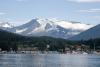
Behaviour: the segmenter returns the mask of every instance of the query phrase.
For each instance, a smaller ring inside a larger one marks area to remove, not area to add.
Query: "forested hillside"
[[[25,46],[27,45],[27,47],[38,47],[39,50],[44,50],[45,49],[47,45],[48,45],[52,46],[50,48],[50,50],[53,50],[64,49],[66,45],[72,45],[72,42],[68,41],[64,39],[59,38],[45,37],[47,36],[37,37],[29,37],[23,36],[16,34],[12,33],[2,30],[0,30],[0,48],[3,50],[8,50],[9,51],[11,47],[13,50],[17,50],[18,46],[24,45],[22,46],[26,45]]]

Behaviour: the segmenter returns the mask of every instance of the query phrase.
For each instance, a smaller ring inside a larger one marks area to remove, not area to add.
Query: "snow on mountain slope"
[[[100,24],[98,25],[97,25],[81,33],[77,35],[72,37],[72,38],[69,39],[72,40],[87,40],[91,39],[100,38]]]
[[[27,36],[49,36],[61,38],[68,38],[80,33],[81,32],[82,32],[92,27],[92,25],[90,25],[79,23],[70,22],[62,20],[52,19],[37,18],[34,19],[27,23],[13,28],[9,29],[9,31],[20,34]]]
[[[13,27],[13,25],[7,22],[0,22],[0,27],[11,28]]]
[[[58,23],[56,24],[67,29],[72,29],[76,30],[74,29],[78,30],[76,29],[81,30],[85,30],[90,28],[91,26],[92,25],[82,24],[83,23],[70,22],[62,20],[58,21],[60,20],[58,20],[54,22]]]
[[[14,26],[11,24],[7,22],[0,22],[0,29],[1,29],[5,30],[9,28],[13,28]]]

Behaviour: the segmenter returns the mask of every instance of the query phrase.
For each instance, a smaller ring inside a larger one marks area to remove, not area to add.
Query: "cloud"
[[[91,18],[95,19],[100,20],[100,16],[94,16]]]
[[[0,12],[0,15],[3,15],[7,13]]]
[[[17,20],[19,19],[13,20],[15,19],[6,18],[7,21],[11,23],[15,26],[18,26],[26,23],[30,21],[30,19],[26,19],[25,21],[25,19],[21,20],[22,19]]]
[[[92,9],[82,10],[77,11],[79,12],[83,12],[94,13],[99,13],[100,11],[99,7],[98,9]]]
[[[22,2],[27,1],[29,0],[17,0],[15,1]]]
[[[89,3],[100,2],[100,0],[66,0],[69,1],[81,3]]]

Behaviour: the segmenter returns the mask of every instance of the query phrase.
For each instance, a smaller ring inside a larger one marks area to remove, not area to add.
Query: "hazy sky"
[[[24,23],[24,22],[32,19],[36,17],[52,18],[56,18],[70,21],[74,21],[90,24],[99,24],[100,22],[100,0],[0,0],[0,21],[8,21],[12,22],[16,24],[20,24]]]

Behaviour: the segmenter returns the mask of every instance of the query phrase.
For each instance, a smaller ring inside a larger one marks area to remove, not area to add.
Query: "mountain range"
[[[12,26],[12,24],[10,24],[7,22],[8,23],[4,23],[2,24],[1,22],[0,27],[1,29],[9,31],[13,33],[15,33],[26,36],[49,36],[58,38],[62,38],[67,39],[76,35],[92,27],[93,27],[93,25],[85,24],[77,22],[69,21],[55,19],[51,19],[39,18],[35,18],[30,21],[26,23],[19,26]]]

